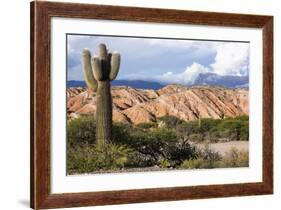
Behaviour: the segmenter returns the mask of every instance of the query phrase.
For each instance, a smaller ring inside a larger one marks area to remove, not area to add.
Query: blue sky
[[[221,75],[246,76],[249,72],[249,43],[228,42],[189,40],[161,39],[125,37],[99,36],[77,35],[68,35],[67,45],[67,52],[68,60],[67,64],[68,80],[83,80],[83,75],[81,67],[81,53],[84,48],[88,48],[93,54],[97,54],[97,48],[100,43],[105,43],[110,51],[119,51],[121,55],[121,65],[117,79],[156,81],[162,83],[170,83],[191,84],[200,73],[215,73]]]

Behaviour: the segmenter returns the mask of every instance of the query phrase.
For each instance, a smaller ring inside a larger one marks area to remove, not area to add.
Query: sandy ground
[[[237,148],[240,151],[249,151],[249,142],[247,141],[231,141],[229,142],[217,143],[213,143],[209,144],[210,148],[211,149],[216,152],[220,153],[221,155],[225,155],[225,153],[230,151],[232,147],[233,148]],[[202,144],[199,145],[197,144],[198,147],[203,149],[204,147],[204,145]]]

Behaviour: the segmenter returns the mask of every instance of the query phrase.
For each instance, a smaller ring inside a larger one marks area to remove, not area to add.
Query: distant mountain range
[[[199,74],[194,83],[194,85],[203,85],[220,86],[228,88],[229,88],[248,87],[249,79],[249,77],[247,76],[222,76],[217,74],[211,73],[206,73],[202,74],[203,73]]]
[[[162,88],[166,85],[163,85],[157,82],[153,82],[140,80],[114,80],[111,82],[112,86],[128,86],[139,89],[148,89],[157,90]],[[86,85],[84,81],[79,81],[71,80],[67,82],[68,89],[70,87],[86,87]]]
[[[217,74],[211,73],[206,73],[202,74],[199,74],[192,85],[193,86],[200,85],[219,86],[227,88],[237,88],[241,87],[246,88],[248,87],[249,77],[247,76],[222,76]],[[162,84],[159,82],[155,81],[133,80],[113,80],[111,84],[113,85],[111,86],[128,86],[139,89],[146,89],[157,90],[162,88],[169,84],[170,83]],[[86,87],[85,81],[81,81],[71,80],[67,82],[67,86],[68,88],[73,87]],[[189,86],[191,85],[186,85]]]

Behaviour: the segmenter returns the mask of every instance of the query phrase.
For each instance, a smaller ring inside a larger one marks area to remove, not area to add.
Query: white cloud
[[[188,66],[184,72],[176,74],[174,74],[171,72],[164,73],[164,74],[155,78],[155,80],[164,83],[176,83],[188,85],[192,85],[198,76],[198,75],[202,73],[206,73],[210,71],[210,69],[202,65],[195,62],[192,65]]]
[[[216,49],[216,55],[214,59],[214,63],[210,64],[209,66],[205,66],[195,62],[191,65],[186,67],[184,71],[180,73],[173,73],[171,70],[159,76],[151,77],[135,75],[129,75],[128,79],[140,79],[145,80],[156,81],[162,83],[177,83],[185,85],[193,85],[200,73],[214,73],[220,75],[244,76],[248,75],[249,61],[249,43],[218,43],[211,46],[215,51]]]
[[[194,63],[186,68],[186,70],[180,73],[174,73],[170,71],[158,76],[150,77],[142,75],[132,74],[125,77],[122,79],[133,80],[139,80],[154,81],[165,84],[169,84],[173,83],[178,84],[190,85],[194,84],[195,81],[199,74],[203,73],[207,73],[210,72],[210,69],[198,63],[194,62]]]
[[[217,53],[215,57],[215,63],[214,63],[210,65],[212,68],[214,73],[216,73],[220,75],[226,75],[243,76],[248,75],[248,69],[249,61],[248,63],[249,55],[249,44],[247,43],[226,43],[226,44],[215,46]]]

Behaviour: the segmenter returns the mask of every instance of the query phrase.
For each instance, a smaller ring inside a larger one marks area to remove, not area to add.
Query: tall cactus
[[[118,52],[108,53],[107,49],[105,44],[99,44],[99,56],[94,55],[91,59],[91,54],[88,49],[84,49],[82,55],[83,70],[85,81],[89,89],[97,92],[96,95],[97,104],[96,111],[96,140],[99,145],[103,145],[108,142],[112,139],[112,99],[110,89],[110,81],[114,80],[118,73],[120,65],[120,55]]]

